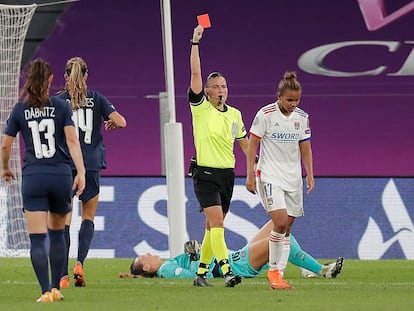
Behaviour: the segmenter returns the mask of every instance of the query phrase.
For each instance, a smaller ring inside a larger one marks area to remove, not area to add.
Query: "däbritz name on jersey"
[[[32,107],[28,109],[25,109],[24,112],[25,120],[36,119],[34,118],[45,117],[50,117],[54,118],[55,116],[55,107],[43,107],[43,109]]]

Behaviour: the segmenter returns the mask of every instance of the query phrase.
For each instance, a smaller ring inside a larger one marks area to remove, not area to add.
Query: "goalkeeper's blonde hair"
[[[86,62],[82,58],[78,57],[73,57],[67,61],[65,69],[65,73],[66,79],[65,89],[68,93],[70,97],[72,107],[73,111],[86,105],[86,101],[87,87],[86,83],[86,79],[85,75],[87,74],[88,70]]]

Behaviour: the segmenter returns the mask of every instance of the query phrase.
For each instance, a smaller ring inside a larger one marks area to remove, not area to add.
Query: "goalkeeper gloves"
[[[198,255],[200,248],[199,244],[197,240],[189,240],[191,241],[187,241],[184,245],[184,252],[190,255],[190,260],[193,261],[197,261],[198,259]]]

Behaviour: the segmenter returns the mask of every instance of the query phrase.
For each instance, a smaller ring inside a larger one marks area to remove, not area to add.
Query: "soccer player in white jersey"
[[[301,160],[306,171],[306,179],[307,193],[313,192],[314,188],[313,163],[310,139],[311,135],[308,114],[297,107],[300,101],[302,89],[295,72],[286,72],[278,87],[278,100],[261,108],[257,113],[251,126],[248,146],[246,187],[248,191],[258,194],[264,208],[273,222],[273,228],[269,237],[269,271],[267,276],[271,289],[295,289],[283,279],[283,273],[285,269],[290,250],[290,230],[295,218],[303,215],[303,189]],[[255,170],[255,157],[260,144],[259,159]]]

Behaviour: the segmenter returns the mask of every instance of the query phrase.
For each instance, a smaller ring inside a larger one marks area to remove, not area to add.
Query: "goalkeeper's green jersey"
[[[190,254],[184,253],[173,258],[169,259],[163,263],[157,272],[157,277],[170,278],[194,278],[198,269],[199,261],[190,261]],[[258,270],[252,268],[249,263],[249,246],[245,245],[244,247],[236,251],[229,253],[228,259],[233,273],[243,277],[254,277],[261,274],[264,270],[268,268],[267,264]],[[210,262],[209,270],[206,278],[223,277],[222,272],[214,256],[211,263]]]
[[[190,260],[190,255],[185,253],[179,255],[164,262],[157,272],[157,276],[165,278],[194,278],[197,271],[199,262]],[[211,272],[212,268],[210,266],[210,270],[206,277],[211,278],[213,277]]]

